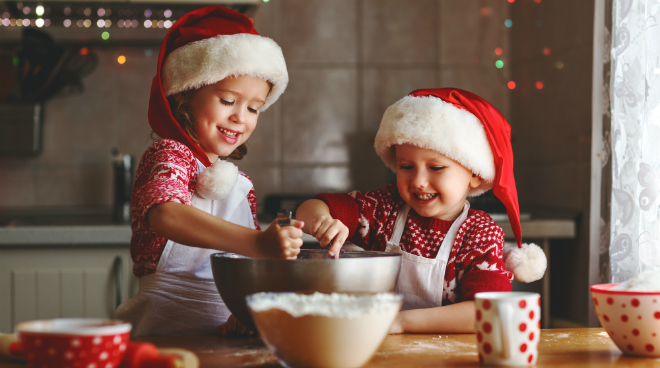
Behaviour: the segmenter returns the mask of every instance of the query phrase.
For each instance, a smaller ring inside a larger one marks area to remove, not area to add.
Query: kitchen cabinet
[[[109,226],[105,229],[101,227],[86,227],[78,232],[76,228],[58,227],[28,227],[0,229],[0,332],[12,332],[16,323],[27,320],[54,318],[93,317],[112,317],[118,302],[132,297],[137,290],[137,279],[133,275],[129,247],[130,227]]]

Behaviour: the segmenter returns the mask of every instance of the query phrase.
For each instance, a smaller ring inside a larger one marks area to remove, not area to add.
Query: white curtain
[[[610,263],[610,278],[613,283],[624,281],[646,269],[660,267],[660,0],[614,0],[612,18],[611,68],[610,91],[611,117],[611,174],[612,181],[609,259]]]

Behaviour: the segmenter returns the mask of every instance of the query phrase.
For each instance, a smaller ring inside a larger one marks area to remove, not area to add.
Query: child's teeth
[[[423,200],[428,200],[432,198],[433,198],[434,194],[428,194],[424,195],[418,194],[418,197]]]
[[[224,129],[220,128],[218,129],[227,135],[231,137],[235,137],[237,134],[238,133],[232,132],[230,132]]]

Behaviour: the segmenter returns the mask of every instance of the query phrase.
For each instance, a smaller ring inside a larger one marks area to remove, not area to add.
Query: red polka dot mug
[[[125,353],[130,338],[131,324],[122,321],[102,319],[59,319],[28,321],[17,324],[15,329],[18,336],[20,353],[31,368],[113,368],[118,367]]]
[[[475,294],[476,314],[476,334],[480,363],[490,365],[524,366],[535,364],[538,356],[538,346],[540,330],[540,297],[539,293],[523,292],[482,292]]]
[[[660,357],[660,292],[648,292],[616,291],[608,290],[618,284],[600,284],[591,286],[591,295],[595,310],[601,324],[615,344],[624,354],[631,355],[653,357]]]

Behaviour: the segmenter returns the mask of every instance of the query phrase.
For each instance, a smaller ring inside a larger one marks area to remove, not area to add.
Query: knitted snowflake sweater
[[[188,147],[174,140],[163,139],[153,143],[145,152],[141,159],[136,172],[131,201],[131,221],[132,235],[130,249],[133,262],[133,273],[138,277],[155,273],[159,261],[168,239],[157,234],[150,230],[146,217],[149,209],[157,204],[168,202],[176,202],[192,206],[192,196],[194,192],[198,168],[197,161]],[[255,192],[252,188],[247,195],[256,229],[260,229],[256,215],[257,206]],[[243,172],[239,173],[249,179]]]
[[[482,211],[470,209],[467,217],[459,229],[449,257],[444,278],[442,305],[447,305],[474,299],[474,293],[486,291],[510,291],[513,274],[505,269],[502,258],[504,246],[504,233],[488,214]],[[332,217],[341,221],[349,228],[349,240],[355,244],[369,250],[384,251],[393,232],[396,218],[404,203],[395,184],[389,184],[385,189],[363,193],[355,191],[348,194],[337,194],[323,193],[314,197],[323,201],[329,206]],[[411,208],[400,243],[403,250],[409,253],[433,259],[437,256],[440,246],[453,222],[434,218],[422,217]]]

